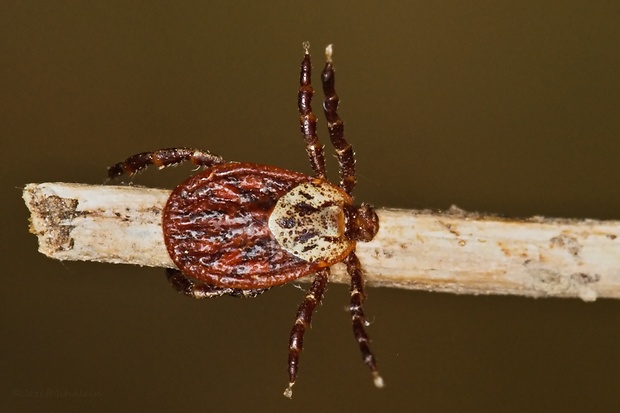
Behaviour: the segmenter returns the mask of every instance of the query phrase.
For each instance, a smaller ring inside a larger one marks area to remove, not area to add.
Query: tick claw
[[[377,372],[373,372],[373,379],[374,385],[378,388],[383,388],[384,386],[384,382],[382,378]]]
[[[334,45],[330,44],[326,47],[325,52],[326,60],[329,64],[330,63],[332,62],[333,46]]]
[[[283,394],[286,397],[290,399],[292,398],[292,385],[293,387],[294,383],[289,383],[289,385],[285,390]]]

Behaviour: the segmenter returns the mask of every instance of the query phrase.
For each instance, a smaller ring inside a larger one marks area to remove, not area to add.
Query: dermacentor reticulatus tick
[[[370,349],[362,303],[365,297],[362,271],[355,250],[356,241],[372,241],[379,228],[378,217],[370,205],[354,206],[351,194],[356,182],[354,152],[344,137],[344,125],[337,112],[339,99],[335,91],[331,44],[326,49],[326,65],[322,75],[325,114],[330,138],[340,164],[340,182],[338,186],[327,181],[323,147],[316,134],[316,118],[312,112],[311,61],[307,41],[304,45],[305,53],[301,68],[298,104],[301,131],[315,176],[311,176],[274,167],[247,163],[229,162],[206,151],[186,148],[170,148],[135,155],[107,169],[110,180],[125,174],[132,175],[151,165],[164,167],[188,161],[207,169],[182,183],[174,189],[163,211],[162,223],[165,245],[177,269],[167,271],[167,277],[175,289],[189,297],[204,298],[226,295],[241,297],[254,297],[268,289],[313,273],[314,280],[299,308],[290,336],[288,364],[289,384],[284,393],[286,397],[291,397],[306,328],[310,325],[313,312],[323,295],[331,266],[339,262],[344,263],[351,278],[350,291],[350,309],[354,335],[359,344],[364,361],[371,369],[376,387],[383,387],[383,381],[378,373],[375,358]]]

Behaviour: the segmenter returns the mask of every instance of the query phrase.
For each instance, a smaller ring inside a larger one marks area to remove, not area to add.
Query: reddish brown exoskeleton
[[[344,137],[344,126],[337,112],[339,99],[335,91],[331,44],[326,49],[326,65],[322,75],[324,106],[329,135],[340,164],[340,185],[335,185],[327,181],[323,148],[316,135],[316,118],[312,112],[311,60],[307,41],[301,69],[298,103],[301,129],[315,176],[311,176],[270,166],[227,161],[206,151],[186,148],[172,148],[137,154],[109,168],[108,175],[110,179],[126,174],[132,175],[151,165],[163,167],[188,161],[207,169],[182,183],[174,189],[163,211],[162,225],[166,247],[178,269],[166,271],[169,281],[180,292],[193,298],[205,298],[224,295],[254,297],[268,289],[310,274],[315,274],[313,282],[298,310],[290,337],[288,366],[289,384],[284,394],[290,398],[296,378],[304,334],[311,321],[313,312],[323,295],[331,266],[339,262],[344,262],[351,277],[350,292],[350,308],[354,335],[359,344],[364,362],[370,367],[377,387],[383,387],[365,329],[366,322],[362,306],[365,297],[362,271],[355,250],[356,241],[372,241],[379,228],[378,217],[370,205],[354,206],[351,194],[356,182],[354,152]]]

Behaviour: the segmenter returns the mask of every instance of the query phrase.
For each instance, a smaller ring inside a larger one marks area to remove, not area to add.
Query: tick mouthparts
[[[373,240],[379,229],[379,220],[377,215],[373,208],[368,204],[362,203],[359,207],[351,206],[344,208],[345,216],[345,235],[348,237],[357,241],[367,242]]]

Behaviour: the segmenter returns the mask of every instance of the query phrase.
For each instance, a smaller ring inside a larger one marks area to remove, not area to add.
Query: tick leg
[[[381,388],[384,384],[383,380],[379,374],[377,368],[376,360],[370,348],[370,339],[365,330],[365,326],[368,325],[363,310],[363,302],[365,298],[363,277],[359,260],[354,252],[351,252],[345,261],[347,267],[347,271],[351,278],[350,293],[350,310],[352,321],[353,333],[361,351],[364,363],[369,367],[372,373],[375,386]]]
[[[212,165],[226,163],[224,159],[220,157],[203,150],[188,148],[167,148],[149,152],[145,152],[134,155],[108,168],[108,179],[110,180],[118,177],[124,174],[133,175],[151,165],[161,168],[189,161],[196,165],[207,167]]]
[[[317,273],[311,286],[304,299],[298,309],[294,325],[290,335],[288,364],[289,380],[289,384],[283,394],[290,399],[292,396],[292,388],[295,383],[298,370],[299,357],[303,347],[303,338],[306,329],[310,326],[313,312],[321,300],[327,283],[329,272],[329,268],[324,268]]]
[[[199,283],[195,282],[183,274],[180,270],[174,269],[166,269],[166,275],[168,280],[172,285],[175,290],[187,296],[198,299],[217,297],[225,295],[229,295],[234,297],[253,298],[265,292],[268,289],[245,290],[241,289],[225,288],[213,286],[203,283]]]
[[[351,194],[356,184],[355,169],[355,160],[352,146],[344,139],[344,124],[337,112],[339,102],[339,98],[335,90],[335,74],[332,63],[332,45],[328,45],[325,52],[326,56],[326,65],[322,73],[322,82],[324,94],[324,102],[323,107],[327,122],[328,130],[331,142],[335,149],[340,169],[340,186],[347,194]]]
[[[324,155],[324,147],[319,141],[316,131],[317,120],[312,111],[311,102],[314,92],[311,83],[311,72],[312,68],[309,50],[309,42],[304,42],[305,55],[301,64],[300,77],[300,85],[298,93],[298,108],[300,116],[300,128],[306,144],[306,150],[308,154],[311,166],[318,178],[326,179],[326,171]]]

